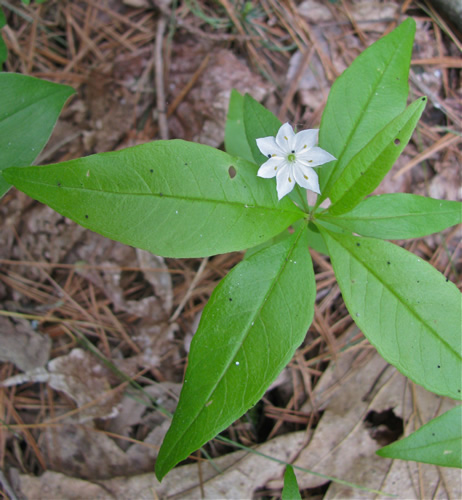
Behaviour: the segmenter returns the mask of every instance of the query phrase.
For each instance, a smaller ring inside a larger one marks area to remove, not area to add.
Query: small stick
[[[443,149],[454,143],[454,145],[462,140],[462,137],[455,135],[451,133],[447,133],[446,135],[441,138],[431,146],[415,157],[397,172],[393,175],[392,179],[395,180],[400,176],[412,168],[419,163],[423,161],[442,149]]]
[[[178,318],[190,297],[202,274],[209,260],[208,256],[202,260],[202,261],[197,272],[188,289],[184,297],[172,316],[169,320],[169,323],[173,323]]]
[[[157,100],[157,107],[159,128],[161,139],[166,140],[168,139],[168,130],[167,115],[165,94],[164,85],[164,73],[162,49],[163,43],[163,37],[167,22],[165,17],[163,14],[158,22],[155,45],[155,76]]]

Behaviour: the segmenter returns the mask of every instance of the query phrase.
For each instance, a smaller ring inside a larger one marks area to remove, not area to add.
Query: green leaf
[[[284,486],[282,492],[282,500],[301,500],[301,496],[299,490],[297,480],[294,471],[293,467],[287,464],[286,469],[284,476]]]
[[[253,163],[254,159],[245,134],[243,109],[244,105],[244,96],[234,89],[232,89],[229,104],[227,119],[225,129],[225,148],[228,153],[234,156],[238,156]]]
[[[409,460],[442,466],[462,468],[462,406],[460,405],[432,420],[407,437],[382,448],[376,452],[380,457]]]
[[[275,136],[281,126],[281,122],[272,112],[268,110],[248,94],[244,95],[244,125],[246,138],[255,162],[259,166],[268,159],[260,152],[255,139],[271,136]]]
[[[2,174],[4,169],[11,166],[22,166],[29,165],[36,159],[48,140],[62,108],[67,100],[75,91],[71,87],[57,84],[20,74],[8,73],[0,73],[0,197],[4,195],[10,187]]]
[[[332,204],[327,211],[334,216],[345,213],[352,209],[367,195],[377,188],[380,183],[391,168],[409,141],[417,123],[425,107],[427,99],[423,96],[413,103],[387,125],[358,153],[352,159],[345,168],[333,186],[330,192],[330,199]]]
[[[302,226],[298,232],[274,245],[263,249],[237,265],[217,286],[203,312],[199,328],[193,339],[184,383],[177,409],[170,428],[161,447],[156,464],[156,475],[160,479],[175,465],[231,424],[257,402],[291,358],[305,336],[313,317],[316,289],[312,264],[307,246],[306,233]]]
[[[405,239],[422,237],[440,231],[457,224],[462,223],[462,206],[461,202],[434,199],[411,194],[397,193],[373,196],[364,200],[351,211],[343,215],[334,217],[327,213],[317,216],[322,220],[340,227],[352,233],[383,239]]]
[[[154,142],[115,152],[103,153],[58,164],[39,167],[15,168],[7,169],[4,173],[6,179],[22,191],[82,225],[112,239],[168,257],[198,257],[240,250],[256,245],[276,235],[305,214],[287,199],[278,202],[275,189],[256,176],[257,166],[207,146],[178,140]]]
[[[346,305],[352,317],[367,338],[384,358],[410,379],[435,393],[457,399],[461,399],[461,373],[462,365],[460,323],[462,311],[461,306],[461,295],[456,286],[429,264],[411,253],[391,243],[377,239],[359,238],[329,231],[319,226],[328,248],[334,271]]]
[[[322,195],[318,199],[317,206],[330,195],[330,189],[354,156],[381,130],[405,108],[408,94],[408,75],[416,22],[409,18],[388,35],[376,42],[357,57],[351,65],[333,84],[322,118],[319,137],[319,146],[336,157],[338,161],[318,170]]]

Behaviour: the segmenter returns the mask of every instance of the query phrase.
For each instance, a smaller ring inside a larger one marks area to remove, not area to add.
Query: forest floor
[[[0,202],[0,380],[10,379],[7,387],[0,388],[0,481],[4,498],[51,499],[112,498],[278,498],[281,493],[284,465],[213,439],[205,448],[213,464],[198,452],[158,483],[153,473],[156,456],[170,421],[151,404],[154,399],[173,412],[181,388],[189,347],[202,310],[215,286],[244,255],[238,252],[201,259],[164,259],[107,239],[81,227],[12,188]],[[331,84],[360,53],[410,15],[418,23],[410,74],[410,98],[428,95],[428,106],[407,148],[376,192],[407,192],[449,200],[461,200],[461,37],[449,20],[426,0],[384,1],[301,1],[111,0],[47,1],[41,4],[0,0],[8,22],[1,32],[10,52],[4,69],[74,86],[77,92],[67,103],[50,140],[36,163],[53,163],[160,139],[180,138],[222,148],[227,107],[231,89],[250,93],[283,120],[304,128],[318,128]],[[370,488],[397,494],[401,498],[458,498],[461,478],[451,470],[410,463],[403,466],[375,456],[375,450],[399,437],[451,407],[453,403],[415,386],[379,357],[348,315],[328,257],[312,251],[317,288],[315,317],[303,344],[259,404],[223,433],[226,437],[274,458]],[[462,255],[459,227],[421,239],[398,243],[429,262],[460,287]],[[373,498],[376,494],[352,489],[321,476],[302,473],[297,475],[303,498]]]

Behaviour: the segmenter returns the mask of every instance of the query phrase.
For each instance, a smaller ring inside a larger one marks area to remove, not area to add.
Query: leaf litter
[[[240,254],[217,256],[206,261],[163,259],[107,240],[86,230],[13,190],[0,203],[0,324],[2,371],[0,461],[11,473],[2,479],[28,498],[101,498],[112,497],[247,498],[281,493],[283,466],[214,441],[204,447],[222,471],[220,475],[205,459],[177,467],[159,486],[152,473],[157,451],[170,422],[165,413],[175,408],[194,324],[216,283],[242,258]],[[285,121],[311,128],[318,126],[332,80],[367,46],[394,27],[402,14],[414,16],[418,25],[411,72],[411,95],[429,95],[429,105],[414,137],[384,183],[386,192],[406,191],[447,199],[462,199],[458,166],[461,162],[460,139],[450,131],[460,129],[460,43],[443,13],[415,2],[325,2],[309,0],[282,8],[273,0],[255,4],[251,17],[238,17],[235,4],[224,1],[219,8],[202,1],[182,5],[154,2],[113,1],[106,3],[85,0],[79,3],[21,6],[11,10],[4,2],[9,27],[3,30],[10,53],[6,68],[72,85],[79,91],[64,111],[49,144],[38,160],[50,163],[158,139],[161,115],[166,114],[169,136],[220,146],[230,88],[251,93]],[[450,470],[378,459],[373,453],[389,435],[388,427],[366,423],[366,416],[391,410],[408,432],[442,411],[450,404],[412,385],[376,356],[359,334],[344,335],[351,324],[328,260],[313,250],[318,294],[315,320],[297,354],[256,408],[229,428],[227,435],[248,446],[260,442],[260,452],[392,493],[418,499],[430,492],[439,498],[454,498],[456,481]],[[405,247],[428,260],[453,281],[460,283],[460,247],[456,229],[407,243]],[[325,496],[360,497],[358,493],[303,473],[297,477],[307,499],[322,490]],[[156,103],[155,55],[156,29],[160,14],[169,19],[161,41],[165,107]]]

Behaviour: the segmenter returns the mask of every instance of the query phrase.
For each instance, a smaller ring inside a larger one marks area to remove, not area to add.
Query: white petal
[[[308,129],[310,130],[305,130],[298,132],[295,136],[293,149],[298,153],[306,151],[310,149],[316,145],[318,141],[318,135],[319,129]]]
[[[263,178],[271,178],[275,176],[277,172],[285,163],[283,159],[279,158],[271,158],[261,165],[256,175]]]
[[[313,191],[318,194],[320,194],[319,184],[318,180],[318,176],[316,172],[312,169],[308,167],[298,165],[294,169],[294,176],[297,183],[302,187],[309,190]]]
[[[279,130],[276,136],[276,142],[279,147],[286,153],[290,153],[293,148],[292,147],[295,135],[291,126],[288,122],[283,124]]]
[[[261,138],[256,139],[257,145],[262,154],[268,157],[275,154],[281,156],[285,153],[280,149],[276,142],[274,137],[273,136]]]
[[[319,147],[314,147],[305,153],[297,154],[297,162],[298,162],[309,167],[316,167],[337,159],[332,155],[326,151]]]
[[[284,196],[292,191],[295,185],[295,180],[293,175],[291,166],[287,165],[283,168],[279,169],[276,176],[277,186],[278,199],[281,200]]]

